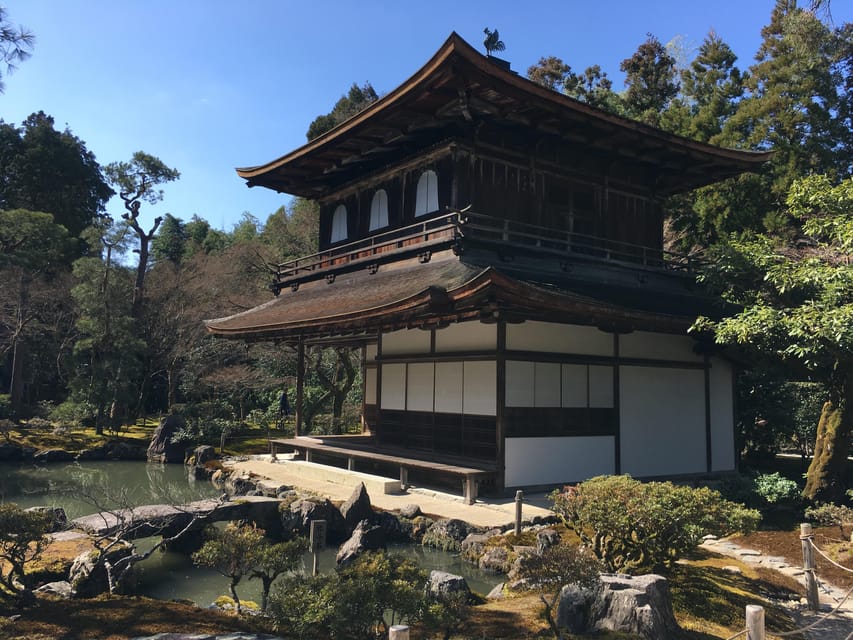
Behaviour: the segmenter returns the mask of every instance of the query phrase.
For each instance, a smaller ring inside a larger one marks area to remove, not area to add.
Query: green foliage
[[[799,488],[796,482],[782,476],[777,472],[766,474],[760,474],[754,479],[756,493],[769,504],[773,505],[785,502],[789,502],[797,500],[799,496]]]
[[[62,426],[79,427],[89,427],[94,426],[96,410],[94,406],[85,402],[79,402],[69,399],[56,406],[50,413],[49,416],[51,420]]]
[[[70,237],[78,237],[86,227],[96,222],[102,213],[104,205],[113,193],[105,181],[94,155],[86,147],[85,142],[73,135],[69,129],[60,132],[54,129],[54,119],[42,111],[29,116],[19,128],[0,121],[0,209],[24,209],[52,214],[54,222],[67,230]]]
[[[834,526],[838,527],[843,535],[845,526],[849,526],[853,525],[853,508],[843,505],[832,503],[820,503],[815,506],[807,508],[805,512],[805,517],[810,521],[815,522],[823,526]]]
[[[229,588],[238,612],[241,611],[241,603],[235,589],[245,575],[250,579],[260,579],[263,585],[261,610],[266,610],[271,586],[274,580],[284,573],[294,570],[307,548],[307,540],[301,538],[274,544],[265,538],[263,530],[253,526],[230,523],[222,530],[208,528],[209,540],[191,557],[197,565],[211,568],[230,579]]]
[[[28,595],[28,590],[22,583],[27,565],[38,559],[46,547],[48,540],[46,536],[52,524],[50,514],[46,512],[29,512],[13,503],[0,503],[0,598],[14,596],[20,597]]]
[[[413,560],[402,556],[379,552],[362,555],[353,563],[337,573],[315,577],[293,576],[287,577],[278,584],[270,599],[270,615],[280,627],[296,637],[305,638],[333,638],[343,640],[364,640],[387,636],[389,625],[414,622],[421,619],[430,603],[425,590],[426,574]],[[447,622],[451,614],[447,613],[443,619]],[[442,616],[436,609],[435,616]]]
[[[571,528],[610,571],[637,572],[657,569],[671,564],[698,544],[705,534],[725,535],[738,531],[748,532],[756,526],[760,518],[757,512],[723,499],[719,492],[708,489],[674,485],[670,482],[639,482],[627,476],[600,476],[552,494],[555,513]]]
[[[5,65],[7,75],[17,69],[17,64],[29,58],[35,39],[34,35],[21,25],[16,26],[9,21],[7,9],[0,7],[0,63]],[[4,92],[5,86],[0,79],[0,95]]]
[[[649,33],[645,42],[642,43],[631,57],[624,59],[620,65],[620,70],[624,72],[627,89],[625,96],[625,103],[629,115],[652,124],[657,124],[659,115],[677,94],[679,86],[676,75],[676,61],[655,36]]]
[[[136,202],[143,201],[151,204],[155,204],[163,199],[163,190],[156,188],[160,185],[177,180],[180,176],[180,172],[176,169],[169,167],[158,158],[143,151],[137,151],[132,156],[130,161],[112,162],[103,169],[108,180],[119,189],[119,194],[125,202]]]
[[[378,99],[377,93],[368,81],[361,87],[354,83],[350,88],[347,94],[341,97],[328,114],[318,116],[309,126],[305,136],[310,141],[329,131],[358,113]]]

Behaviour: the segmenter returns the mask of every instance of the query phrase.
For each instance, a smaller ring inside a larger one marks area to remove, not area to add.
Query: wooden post
[[[514,532],[516,536],[519,536],[521,532],[522,512],[523,494],[523,490],[517,490],[515,497],[515,525]]]
[[[765,640],[765,613],[763,607],[756,605],[746,605],[746,612],[747,640]]]
[[[392,625],[389,629],[389,640],[409,640],[410,636],[409,631],[409,627],[405,625]]]
[[[300,338],[297,347],[297,375],[295,412],[294,437],[300,436],[304,411],[304,380],[305,358],[305,347],[302,338]]]
[[[408,469],[404,466],[401,465],[399,471],[400,481],[400,485],[401,491],[408,491]]]
[[[310,522],[309,537],[309,544],[313,557],[312,575],[317,577],[319,570],[319,553],[325,546],[326,541],[327,523],[325,520],[313,520]]]
[[[811,611],[819,611],[819,599],[815,574],[814,550],[812,544],[813,533],[811,524],[803,522],[800,526],[801,532],[800,536],[803,554],[803,567],[806,585],[806,594],[808,606]]]

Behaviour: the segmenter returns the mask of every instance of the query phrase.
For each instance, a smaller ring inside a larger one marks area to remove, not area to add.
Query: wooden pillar
[[[505,488],[505,446],[506,432],[505,415],[506,393],[506,321],[501,319],[497,325],[496,366],[496,430],[495,437],[496,445],[497,487],[499,491]]]
[[[765,629],[765,612],[763,607],[756,605],[746,605],[746,622],[747,640],[765,640],[766,636]]]
[[[706,452],[706,469],[709,474],[713,471],[712,448],[712,438],[711,397],[710,358],[706,353],[703,357],[704,365],[704,385],[705,407],[705,430]]]
[[[806,594],[808,606],[811,611],[818,611],[820,606],[819,597],[815,573],[814,550],[812,544],[813,534],[812,525],[808,523],[802,523],[800,526],[801,533],[800,537],[801,541],[803,556],[803,567],[806,589]]]
[[[617,475],[621,474],[621,430],[620,399],[621,395],[620,388],[620,349],[619,334],[614,332],[613,337],[614,363],[613,372],[613,404],[616,426],[614,440],[614,473]]]
[[[302,423],[304,415],[304,384],[305,362],[305,348],[303,339],[300,336],[297,347],[297,382],[296,387],[294,437],[300,436],[302,429]]]

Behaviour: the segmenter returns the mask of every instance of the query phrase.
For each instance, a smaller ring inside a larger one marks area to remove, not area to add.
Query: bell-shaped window
[[[418,181],[416,194],[415,217],[422,216],[439,210],[438,199],[438,180],[436,172],[432,170],[426,170],[421,175]]]
[[[347,208],[342,204],[335,209],[332,219],[330,243],[336,243],[347,239]]]
[[[369,227],[369,231],[371,231],[385,227],[389,225],[388,214],[388,199],[387,192],[383,189],[376,191],[371,201]]]

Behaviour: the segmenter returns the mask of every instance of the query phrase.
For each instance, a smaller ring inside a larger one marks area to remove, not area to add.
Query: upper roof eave
[[[746,151],[713,146],[663,131],[642,123],[606,112],[542,86],[494,64],[477,51],[454,31],[425,65],[398,87],[351,118],[311,141],[287,154],[265,164],[236,169],[239,176],[247,180],[249,186],[266,186],[282,191],[287,188],[280,181],[267,174],[333,148],[344,141],[361,127],[429,84],[446,63],[461,60],[514,91],[521,91],[540,103],[554,106],[611,126],[628,134],[641,135],[647,140],[655,140],[668,147],[691,155],[738,165],[737,173],[758,168],[771,157],[773,151]]]

